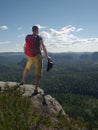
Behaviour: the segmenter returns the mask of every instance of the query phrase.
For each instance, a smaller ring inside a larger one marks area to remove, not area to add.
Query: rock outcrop
[[[33,96],[31,96],[34,91],[34,85],[31,85],[27,84],[19,86],[17,82],[6,82],[0,81],[0,91],[1,93],[6,92],[12,92],[9,90],[13,90],[12,87],[15,87],[15,90],[14,90],[17,94],[17,90],[19,90],[19,92],[22,92],[22,97],[25,99],[24,97],[30,97],[31,108],[29,112],[31,116],[29,121],[32,121],[32,123],[30,123],[30,130],[38,130],[40,129],[38,128],[43,128],[39,130],[69,130],[71,128],[73,128],[73,130],[86,130],[85,128],[81,129],[78,127],[77,123],[75,124],[71,124],[71,121],[68,116],[64,111],[62,107],[58,101],[50,95],[45,95],[44,90],[43,90],[40,88],[38,88],[39,93],[37,95]],[[20,123],[16,126],[20,127]],[[12,119],[15,118],[13,114],[12,113],[13,117]],[[24,122],[23,114],[22,117],[22,118]],[[7,89],[10,88],[11,86],[11,89]],[[26,122],[28,120],[27,118]],[[16,96],[18,95],[14,95]],[[15,121],[17,120],[13,120]],[[13,122],[15,123],[17,122]],[[5,128],[4,126],[3,128]],[[27,123],[28,125],[28,122]]]
[[[66,115],[62,107],[57,100],[50,95],[45,95],[43,90],[40,88],[38,88],[38,90],[40,93],[35,96],[31,97],[32,102],[34,105],[35,106],[40,108],[41,109],[43,107],[45,107],[45,110],[47,107],[48,112],[52,114],[56,114],[56,115],[60,112],[62,112],[62,115]],[[25,90],[23,94],[23,96],[28,96],[30,97],[34,91],[34,85],[24,84],[26,85],[22,85],[17,89]],[[5,86],[7,85],[11,87],[16,86],[19,84],[15,82],[4,82],[0,81],[0,91],[5,91]]]

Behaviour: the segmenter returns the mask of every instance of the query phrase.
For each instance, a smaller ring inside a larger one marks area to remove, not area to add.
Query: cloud
[[[35,25],[38,26],[39,29],[47,28],[44,26],[42,26],[38,24]]]
[[[12,42],[10,41],[2,41],[4,42],[0,42],[0,45],[10,44]]]
[[[22,34],[21,34],[17,36],[18,38],[25,37],[27,35],[24,33]]]
[[[41,32],[41,34],[44,38],[46,40],[51,43],[62,44],[70,43],[77,38],[76,36],[71,33],[77,30],[76,28],[71,26],[66,26],[68,27],[64,27],[59,30],[54,30],[56,29],[50,28],[46,33],[45,31]]]
[[[61,28],[57,29],[45,27],[46,26],[36,25],[39,26],[40,30],[40,34],[42,37],[48,51],[49,52],[71,52],[69,51],[76,52],[91,52],[98,51],[98,38],[94,37],[96,38],[85,38],[79,37],[79,33],[82,31],[86,31],[84,29],[80,27],[78,28],[71,25],[65,26]],[[0,48],[1,50],[0,51],[7,51],[5,50],[10,51],[10,50],[17,51],[23,51],[23,43],[24,38],[27,34],[24,33],[19,35],[16,38],[18,37],[19,42],[18,41],[16,45],[16,42],[12,43],[11,41],[1,41],[0,44],[1,45]],[[22,29],[20,26],[18,29]],[[0,28],[1,30],[1,26]],[[5,46],[6,44],[6,48]]]
[[[40,35],[43,37],[45,43],[48,50],[48,51],[53,52],[60,52],[73,51],[75,52],[92,51],[90,52],[98,50],[98,38],[82,38],[78,37],[78,33],[81,31],[84,31],[83,28],[77,28],[73,26],[69,25],[67,26],[66,26],[58,30],[51,28],[46,31],[41,31]]]
[[[78,32],[82,31],[84,29],[82,28],[78,28],[77,31]]]
[[[1,26],[0,25],[0,30],[7,30],[9,28],[5,25]]]
[[[23,50],[23,43],[21,43],[23,42],[19,43],[8,41],[2,41],[4,42],[0,42],[0,52],[22,52]]]
[[[18,27],[17,30],[22,30],[22,27]]]

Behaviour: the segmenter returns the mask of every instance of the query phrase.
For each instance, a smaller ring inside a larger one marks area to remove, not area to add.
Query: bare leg
[[[24,69],[22,79],[20,84],[23,85],[21,84],[25,82],[25,79],[29,71],[26,69]]]
[[[41,76],[36,75],[35,80],[35,90],[38,90],[39,83],[41,78]]]

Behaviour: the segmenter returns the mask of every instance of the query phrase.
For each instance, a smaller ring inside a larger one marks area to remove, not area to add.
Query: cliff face
[[[13,122],[12,125],[9,126],[9,129],[15,127],[17,123],[17,127],[21,127],[20,122],[22,120],[24,121],[24,118],[28,118],[26,117],[27,113],[23,114],[24,111],[28,112],[25,110],[29,108],[27,108],[25,109],[23,105],[23,109],[18,116],[20,116],[19,120],[18,118],[19,121],[14,120],[17,116],[17,111],[19,112],[20,110],[18,111],[19,107],[17,108],[14,106],[13,105],[17,104],[16,99],[17,101],[17,91],[23,92],[22,93],[22,99],[25,99],[26,97],[30,99],[31,103],[32,104],[30,108],[31,112],[30,113],[32,119],[25,119],[26,121],[25,120],[24,125],[27,121],[27,125],[29,121],[31,121],[30,126],[27,127],[31,129],[29,130],[58,130],[59,127],[63,126],[62,127],[60,130],[65,130],[67,129],[65,128],[69,126],[68,125],[66,126],[66,122],[69,123],[69,119],[65,112],[64,111],[62,107],[57,100],[50,95],[45,95],[44,91],[40,88],[38,88],[39,93],[36,95],[32,97],[31,96],[34,91],[34,85],[25,84],[25,85],[18,86],[18,83],[14,82],[4,82],[0,81],[0,87],[1,97],[3,93],[3,91],[6,95],[4,97],[3,95],[4,101],[0,101],[0,105],[1,104],[3,108],[1,108],[0,113],[4,113],[5,114],[5,112],[9,114],[7,116],[5,115],[5,118],[3,119],[3,116],[2,116],[0,123],[4,122],[4,120],[7,120],[6,118],[8,118],[8,121],[7,127],[10,123],[9,118],[13,118]],[[16,109],[15,112],[11,112],[13,116],[11,117],[8,116],[10,116],[9,113],[11,108],[11,104],[12,106],[12,110]],[[2,104],[2,102],[5,102],[7,99],[7,101],[9,100],[8,107],[7,104],[4,104],[6,107],[5,109]],[[12,100],[10,95],[14,95],[11,93],[13,92],[12,89],[13,88],[15,87],[14,93],[16,93],[16,95],[12,96],[13,100]],[[2,129],[6,127],[2,125]],[[24,117],[21,117],[21,114],[24,116]],[[6,96],[7,94],[9,92],[8,96]],[[59,117],[60,119],[62,121],[59,121]],[[9,99],[6,98],[10,98],[10,101]],[[18,105],[21,106],[21,105],[22,104]],[[18,101],[20,102],[19,99]],[[9,107],[9,111],[8,109]],[[14,123],[14,127],[13,125]],[[56,126],[57,128],[55,128]],[[7,108],[7,111],[6,109]]]
[[[31,97],[32,102],[34,106],[39,107],[41,110],[42,107],[46,107],[50,113],[57,114],[61,111],[62,111],[62,114],[65,115],[66,115],[62,107],[56,99],[55,99],[50,95],[45,95],[43,90],[40,88],[38,88],[38,90],[40,93],[35,96]],[[34,91],[34,85],[24,84],[26,85],[22,85],[17,89],[25,90],[23,96],[29,96],[30,97]],[[5,86],[7,85],[11,87],[13,86],[17,86],[19,84],[15,82],[4,82],[0,81],[0,87],[1,91],[4,91],[5,90]]]

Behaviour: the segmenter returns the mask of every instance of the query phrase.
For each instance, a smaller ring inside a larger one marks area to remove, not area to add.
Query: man
[[[22,80],[21,79],[20,85],[23,85],[25,81],[25,79],[28,73],[31,69],[33,64],[35,64],[36,73],[35,76],[35,90],[33,94],[34,95],[38,94],[38,89],[40,78],[41,78],[42,64],[41,48],[42,48],[48,61],[50,62],[52,61],[50,57],[48,55],[47,50],[45,46],[42,38],[38,35],[39,31],[39,28],[37,26],[33,26],[32,29],[33,34],[27,35],[25,40],[26,42],[24,46],[24,50],[26,57],[27,55],[27,60],[28,60],[23,73]]]

